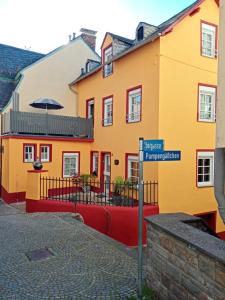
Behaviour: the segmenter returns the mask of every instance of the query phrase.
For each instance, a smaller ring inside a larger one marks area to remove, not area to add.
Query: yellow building
[[[0,74],[0,104],[1,120],[0,124],[2,137],[1,140],[1,184],[2,196],[5,201],[10,202],[25,200],[25,191],[27,170],[32,169],[32,163],[38,156],[42,161],[45,168],[48,168],[50,176],[62,176],[62,160],[71,157],[71,159],[77,159],[77,153],[82,151],[81,160],[86,151],[83,148],[83,141],[86,148],[90,147],[86,142],[92,140],[92,126],[91,122],[77,118],[77,107],[76,94],[72,90],[68,88],[68,84],[74,77],[78,77],[81,73],[84,64],[87,70],[99,64],[100,58],[95,51],[96,32],[88,29],[81,29],[81,35],[78,36],[72,35],[68,43],[45,55],[5,45],[0,45],[0,53],[5,65],[1,67]],[[49,110],[47,114],[45,109],[39,109],[31,107],[30,103],[40,98],[48,98],[57,100],[63,107],[61,110]],[[82,144],[77,147],[76,145],[80,139]],[[75,146],[77,152],[71,153]],[[58,165],[60,162],[60,169]]]
[[[219,215],[213,189],[213,168],[215,141],[217,65],[218,1],[210,0],[201,1],[199,0],[172,18],[157,27],[141,22],[137,27],[135,40],[130,40],[107,32],[102,45],[102,65],[78,78],[69,85],[78,93],[79,109],[79,115],[83,117],[90,117],[94,114],[94,141],[91,146],[94,161],[99,160],[99,173],[100,179],[113,179],[117,176],[137,177],[138,143],[139,136],[148,139],[164,139],[166,150],[181,150],[182,156],[181,161],[174,162],[144,163],[144,180],[157,180],[159,184],[159,205],[161,213],[182,211],[193,214],[201,214],[209,224],[220,233],[225,230],[223,223]]]
[[[140,136],[146,139],[164,139],[166,150],[180,150],[182,154],[181,161],[171,162],[149,162],[144,164],[144,180],[159,181],[159,205],[161,213],[181,211],[202,216],[214,230],[224,235],[225,228],[218,212],[213,190],[213,169],[215,138],[217,63],[218,0],[198,0],[180,13],[158,26],[154,26],[143,22],[139,23],[134,41],[111,33],[106,33],[102,46],[102,64],[91,69],[87,68],[69,86],[75,93],[77,115],[85,119],[81,122],[86,122],[84,133],[72,134],[71,138],[31,136],[20,135],[15,137],[12,130],[4,136],[3,171],[2,186],[9,194],[25,192],[25,184],[19,172],[26,173],[35,157],[39,156],[49,171],[49,175],[66,177],[71,175],[65,171],[66,151],[72,163],[70,167],[75,169],[76,173],[95,173],[101,182],[113,180],[118,176],[138,180],[138,141]],[[93,117],[94,135],[92,138],[90,125]],[[19,178],[15,187],[15,180],[11,179],[11,174]],[[65,129],[71,131],[69,124]],[[60,133],[61,126],[57,126]]]

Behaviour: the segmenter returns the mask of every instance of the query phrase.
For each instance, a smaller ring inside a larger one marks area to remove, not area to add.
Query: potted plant
[[[120,205],[125,206],[129,206],[133,204],[133,199],[129,197],[129,190],[134,188],[134,185],[130,179],[124,179],[123,177],[119,176],[117,176],[114,180],[114,191],[112,199],[113,204],[120,206]]]
[[[79,181],[82,188],[83,192],[87,193],[90,192],[90,183],[91,175],[89,174],[81,174],[79,177]]]

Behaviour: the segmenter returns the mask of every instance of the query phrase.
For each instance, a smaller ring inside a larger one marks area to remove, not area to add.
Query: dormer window
[[[138,29],[137,34],[137,40],[139,41],[144,39],[144,27],[142,26]]]
[[[105,49],[104,48],[103,60],[104,58],[103,63],[104,63],[103,76],[106,77],[112,74],[113,69],[112,62],[112,58],[113,54],[112,49],[112,45],[111,45]]]

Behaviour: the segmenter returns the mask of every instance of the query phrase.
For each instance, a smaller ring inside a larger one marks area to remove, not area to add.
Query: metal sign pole
[[[139,138],[139,199],[138,206],[139,204],[138,213],[138,299],[142,299],[142,276],[143,254],[142,236],[143,232],[143,195],[144,197],[143,183],[143,138]]]

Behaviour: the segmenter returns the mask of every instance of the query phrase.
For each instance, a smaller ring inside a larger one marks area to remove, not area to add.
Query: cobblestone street
[[[135,295],[137,282],[136,283],[137,266],[132,254],[125,247],[77,221],[69,214],[62,213],[58,214],[26,214],[21,210],[11,206],[5,205],[0,203],[0,300],[12,299],[21,300],[32,299],[36,300],[43,299],[125,299],[129,296]],[[44,250],[49,249],[50,256],[46,258],[31,260],[29,256],[30,252],[39,249]]]

